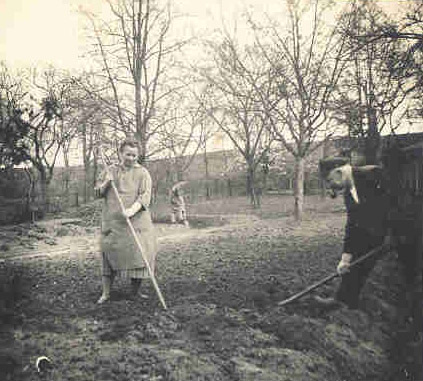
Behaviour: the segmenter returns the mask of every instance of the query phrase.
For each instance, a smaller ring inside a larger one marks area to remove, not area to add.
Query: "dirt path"
[[[80,256],[85,254],[99,252],[99,233],[95,234],[89,234],[82,236],[72,236],[56,237],[54,245],[48,244],[44,242],[37,243],[35,248],[27,250],[17,247],[11,248],[2,261],[12,261],[27,260],[37,258],[51,258],[57,256]],[[158,229],[158,238],[159,244],[166,244],[170,242],[179,242],[189,240],[194,237],[200,239],[209,235],[219,233],[223,233],[229,229],[246,226],[249,222],[240,222],[229,226],[213,227],[202,229],[195,229],[169,225],[167,226],[160,226]]]

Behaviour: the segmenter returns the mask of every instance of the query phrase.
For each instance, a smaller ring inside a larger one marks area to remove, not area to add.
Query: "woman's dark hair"
[[[119,148],[119,152],[122,152],[124,148],[124,147],[128,146],[132,148],[137,148],[139,151],[139,144],[137,140],[133,139],[126,138],[122,143],[121,143]]]

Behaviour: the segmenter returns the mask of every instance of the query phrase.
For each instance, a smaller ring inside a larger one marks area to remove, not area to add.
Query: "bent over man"
[[[342,276],[342,280],[334,298],[315,297],[318,303],[325,306],[340,306],[344,304],[353,309],[358,308],[360,293],[370,272],[373,268],[377,260],[376,255],[351,268],[349,264],[383,243],[388,232],[387,225],[387,213],[389,206],[389,200],[384,188],[382,168],[378,166],[370,165],[358,167],[352,167],[346,158],[332,158],[320,161],[321,173],[332,193],[332,197],[336,197],[338,192],[342,192],[347,213],[347,218],[343,243],[343,252],[337,270]]]
[[[139,155],[138,145],[136,141],[126,140],[121,145],[119,151],[120,164],[112,166],[101,174],[96,187],[97,196],[104,198],[102,214],[101,233],[102,268],[102,281],[103,291],[98,303],[102,304],[110,299],[110,290],[114,277],[118,274],[131,278],[132,290],[135,297],[141,284],[141,280],[149,275],[142,257],[129,228],[125,216],[129,217],[140,242],[144,255],[148,260],[151,269],[154,273],[157,250],[157,239],[149,210],[152,182],[148,170],[136,162]],[[123,211],[111,186],[111,180],[113,180],[123,203],[124,209]]]

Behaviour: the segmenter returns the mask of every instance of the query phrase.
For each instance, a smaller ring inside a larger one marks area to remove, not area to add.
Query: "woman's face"
[[[121,152],[121,160],[124,166],[127,167],[133,167],[137,160],[138,156],[138,150],[136,147],[132,147],[128,145],[124,146]]]

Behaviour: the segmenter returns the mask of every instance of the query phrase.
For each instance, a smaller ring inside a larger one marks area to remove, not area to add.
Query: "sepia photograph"
[[[0,381],[423,381],[423,0],[0,0]]]

